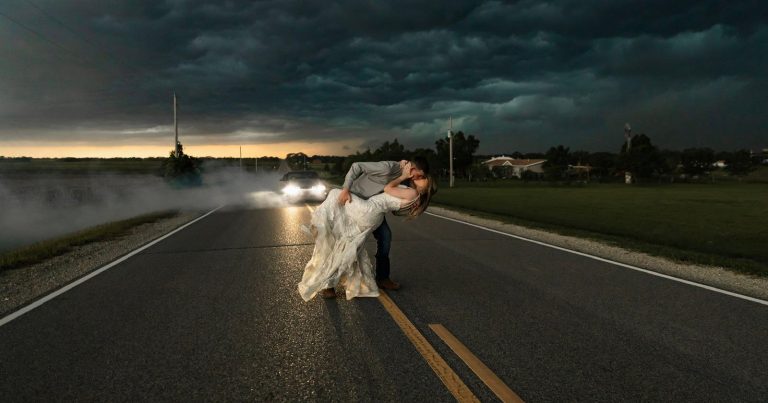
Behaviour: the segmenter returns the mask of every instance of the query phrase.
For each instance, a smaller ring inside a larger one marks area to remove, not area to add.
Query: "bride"
[[[402,174],[384,187],[384,192],[366,199],[353,195],[351,203],[341,204],[337,202],[340,189],[332,189],[326,199],[313,213],[311,221],[311,232],[315,237],[313,256],[306,265],[302,279],[298,286],[299,293],[305,301],[312,299],[319,291],[344,285],[347,299],[358,297],[377,297],[379,293],[376,283],[374,269],[364,245],[367,236],[382,223],[385,213],[389,211],[414,218],[425,211],[436,188],[431,176],[411,180],[411,167],[407,165],[402,169]],[[410,180],[410,186],[401,185],[405,180]]]

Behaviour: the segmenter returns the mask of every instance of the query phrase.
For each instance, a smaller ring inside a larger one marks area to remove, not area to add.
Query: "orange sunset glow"
[[[55,158],[73,157],[80,158],[93,158],[166,157],[173,148],[169,145],[132,145],[110,146],[74,145],[70,146],[38,145],[0,145],[0,156],[11,157]],[[362,144],[358,141],[347,141],[307,143],[309,142],[294,142],[267,144],[242,144],[242,157],[249,158],[267,156],[284,157],[289,153],[303,152],[308,155],[348,155],[354,153]],[[240,146],[228,144],[184,144],[185,153],[197,157],[240,157]]]

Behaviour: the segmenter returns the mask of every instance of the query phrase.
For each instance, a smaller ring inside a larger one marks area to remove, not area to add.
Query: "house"
[[[483,164],[487,166],[491,172],[493,172],[502,177],[513,177],[522,178],[523,172],[532,172],[538,174],[543,174],[543,164],[547,161],[544,159],[519,159],[502,155],[498,157],[494,157],[489,160],[481,162]]]

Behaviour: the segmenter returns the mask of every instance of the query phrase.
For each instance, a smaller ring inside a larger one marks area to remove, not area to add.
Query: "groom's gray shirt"
[[[345,178],[343,187],[349,189],[351,193],[366,199],[382,192],[386,184],[400,176],[402,172],[399,161],[380,161],[378,162],[361,162],[353,163]]]

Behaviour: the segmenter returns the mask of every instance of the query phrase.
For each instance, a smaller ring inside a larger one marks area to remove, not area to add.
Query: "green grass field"
[[[685,184],[646,186],[614,184],[575,186],[555,186],[539,183],[526,184],[518,181],[498,183],[459,183],[452,189],[443,183],[434,199],[436,204],[477,212],[510,222],[553,230],[558,232],[600,239],[626,247],[685,261],[726,266],[740,271],[768,276],[768,184]]]

